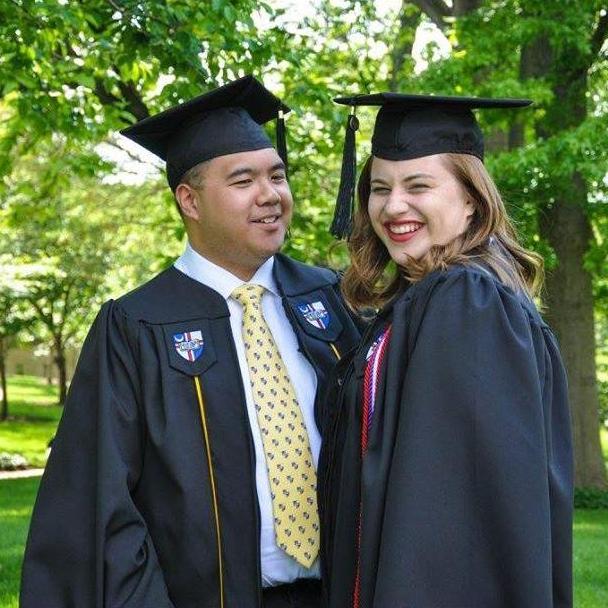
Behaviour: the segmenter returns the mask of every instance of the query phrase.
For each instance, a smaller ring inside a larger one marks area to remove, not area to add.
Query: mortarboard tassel
[[[285,172],[287,176],[288,170],[288,164],[286,140],[286,131],[284,115],[283,110],[279,108],[276,129],[276,141],[277,151],[280,157],[283,161],[285,165]]]
[[[340,183],[334,216],[330,229],[331,234],[338,238],[342,238],[349,237],[352,229],[352,219],[354,208],[354,201],[356,170],[356,157],[355,134],[359,127],[359,122],[355,114],[355,108],[353,107],[347,121],[342,163]]]

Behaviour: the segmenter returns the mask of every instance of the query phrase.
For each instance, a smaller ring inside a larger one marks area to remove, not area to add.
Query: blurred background
[[[576,606],[608,606],[608,287],[608,3],[597,0],[310,0],[305,3],[293,0],[0,0],[0,478],[0,607],[16,607],[19,572],[32,502],[83,338],[101,303],[140,284],[171,263],[184,247],[184,231],[164,177],[162,163],[118,134],[120,128],[247,73],[253,74],[293,109],[287,120],[290,179],[297,210],[285,251],[304,261],[343,268],[348,262],[344,251],[328,234],[339,175],[344,127],[348,110],[331,102],[337,95],[383,91],[532,98],[536,104],[526,111],[481,113],[479,119],[487,135],[487,165],[499,186],[526,246],[544,255],[548,280],[541,303],[547,320],[557,333],[569,374],[576,459]],[[361,110],[358,156],[360,166],[367,156],[374,112]]]

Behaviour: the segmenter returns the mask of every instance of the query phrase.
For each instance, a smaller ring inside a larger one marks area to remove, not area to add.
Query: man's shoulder
[[[296,295],[334,286],[339,282],[339,276],[337,272],[331,269],[304,263],[283,254],[276,254],[275,259],[274,273],[277,281],[286,295]]]
[[[172,265],[145,283],[117,299],[115,304],[131,319],[155,324],[170,323],[191,319],[203,316],[211,318],[225,316],[227,312],[225,301],[217,292],[183,274]]]

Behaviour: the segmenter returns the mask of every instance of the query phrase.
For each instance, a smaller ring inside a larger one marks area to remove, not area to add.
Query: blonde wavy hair
[[[517,235],[498,190],[481,160],[474,156],[465,154],[446,153],[442,155],[447,167],[462,185],[475,208],[466,232],[445,245],[434,245],[420,260],[410,259],[405,267],[395,267],[386,248],[374,231],[369,217],[368,206],[371,189],[371,169],[373,157],[369,158],[365,164],[358,182],[358,206],[355,213],[353,230],[348,246],[351,262],[342,280],[342,291],[348,304],[355,310],[381,307],[409,283],[415,283],[434,270],[445,270],[452,265],[468,265],[481,267],[494,273],[501,282],[515,291],[523,293],[531,298],[539,294],[544,276],[542,258],[536,253],[526,250],[518,241]]]

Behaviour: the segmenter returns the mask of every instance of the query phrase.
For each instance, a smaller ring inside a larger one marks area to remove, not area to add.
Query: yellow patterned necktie
[[[261,302],[264,287],[253,284],[246,284],[234,290],[231,295],[243,306],[243,335],[246,357],[250,372],[250,380],[269,476],[277,545],[302,565],[308,568],[312,565],[319,551],[319,523],[316,494],[316,477],[308,435],[297,399],[286,368],[262,313]]]

